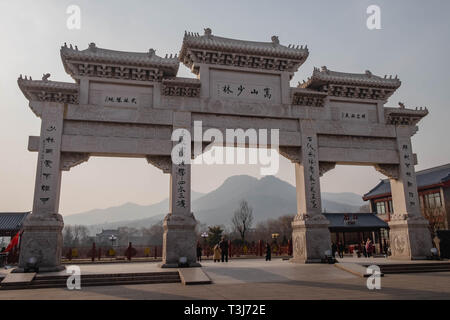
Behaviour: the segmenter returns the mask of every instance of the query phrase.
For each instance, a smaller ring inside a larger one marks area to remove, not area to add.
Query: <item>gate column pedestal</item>
[[[390,240],[392,256],[393,259],[406,260],[424,260],[431,255],[432,244],[429,229],[429,223],[425,218],[419,217],[412,217],[405,220],[392,220],[389,222],[390,232]]]
[[[195,229],[197,222],[193,214],[189,215],[175,215],[170,213],[165,217],[163,225],[164,229],[163,240],[163,254],[161,268],[179,268],[180,257],[186,257],[187,261],[186,266],[191,267],[200,267],[201,265],[196,262],[196,236]]]
[[[293,231],[293,257],[290,261],[298,263],[321,263],[326,251],[330,249],[330,233],[328,228],[329,224],[328,220],[322,215],[317,215],[311,218],[307,218],[297,215],[292,223]]]
[[[14,272],[26,272],[28,268],[34,264],[39,267],[39,272],[51,272],[64,270],[66,268],[61,264],[62,248],[63,244],[62,231],[64,225],[62,216],[60,214],[44,215],[33,214],[24,222],[23,229],[23,233],[21,239],[20,249],[19,268],[15,269]]]

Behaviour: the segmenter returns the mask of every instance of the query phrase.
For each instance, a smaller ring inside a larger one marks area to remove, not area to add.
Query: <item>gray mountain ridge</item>
[[[205,194],[192,191],[192,211],[199,222],[208,225],[219,225],[230,226],[232,216],[242,199],[246,199],[253,208],[254,224],[271,218],[275,219],[282,215],[295,214],[297,205],[295,187],[288,183],[273,176],[266,176],[260,179],[245,175],[238,175],[227,178],[217,189]],[[64,216],[65,225],[73,225],[77,224],[88,225],[91,230],[112,229],[123,226],[134,227],[148,227],[161,221],[168,212],[168,198],[153,205],[139,205],[132,203],[127,203],[123,205],[105,209],[97,209],[82,213]],[[348,192],[340,193],[323,193],[322,194],[322,207],[325,212],[357,212],[364,203],[360,195]]]

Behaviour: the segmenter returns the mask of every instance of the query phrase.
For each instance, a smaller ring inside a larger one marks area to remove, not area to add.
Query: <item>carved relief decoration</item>
[[[146,156],[147,162],[162,170],[164,174],[165,173],[171,173],[172,163],[171,156]]]
[[[281,147],[280,145],[279,149],[279,153],[283,156],[291,161],[291,162],[296,163],[301,163],[301,148],[299,147]]]
[[[398,179],[399,175],[399,165],[395,164],[375,164],[374,166],[376,170],[391,179]]]
[[[327,172],[335,168],[336,164],[337,163],[331,162],[319,162],[319,176],[321,177]]]
[[[61,170],[64,171],[68,171],[73,167],[78,165],[89,160],[90,154],[88,153],[78,153],[66,152],[62,152],[61,155]]]
[[[200,94],[201,83],[198,79],[180,78],[175,78],[173,79],[167,79],[163,80],[162,85],[162,94],[166,96],[177,96],[194,97],[198,97]]]

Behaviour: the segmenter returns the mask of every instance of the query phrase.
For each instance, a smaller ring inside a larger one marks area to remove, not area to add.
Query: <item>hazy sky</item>
[[[59,53],[60,46],[65,42],[75,44],[84,50],[91,41],[100,47],[128,51],[146,51],[153,47],[159,55],[179,52],[185,30],[202,33],[204,28],[210,27],[215,35],[258,41],[270,41],[271,35],[278,35],[281,43],[307,44],[311,54],[291,82],[292,86],[311,75],[313,67],[326,65],[329,69],[350,72],[362,72],[369,70],[378,75],[398,74],[403,84],[387,105],[395,107],[400,100],[408,106],[427,106],[431,113],[420,123],[420,129],[413,139],[413,147],[420,160],[416,170],[450,162],[449,131],[450,67],[450,1],[382,1],[378,0],[328,1],[212,1],[131,1],[19,1],[0,0],[0,60],[2,64],[0,71],[0,211],[23,211],[31,209],[34,185],[37,153],[27,152],[28,135],[39,135],[40,121],[28,107],[28,102],[18,88],[16,81],[20,73],[30,75],[35,79],[40,79],[43,73],[51,72],[51,80],[74,81],[64,72]],[[63,174],[60,213],[65,215],[96,208],[104,208],[128,202],[151,204],[168,196],[169,177],[150,165],[144,159],[92,158],[87,162]],[[371,167],[355,167],[341,166],[326,174],[321,181],[322,191],[365,193],[384,177]],[[207,192],[217,187],[230,175],[247,174],[259,177],[259,166],[193,166],[193,190]],[[381,7],[381,30],[368,30],[366,26],[366,9],[371,3]],[[66,28],[67,7],[73,4],[81,7],[81,30],[70,30]],[[287,160],[282,158],[278,177],[294,184],[294,166]],[[190,76],[189,71],[181,65],[179,76]]]

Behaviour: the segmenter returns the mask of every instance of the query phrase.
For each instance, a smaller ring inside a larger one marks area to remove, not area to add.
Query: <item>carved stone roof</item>
[[[290,45],[286,46],[280,44],[277,36],[273,36],[271,42],[262,42],[250,41],[226,38],[212,35],[211,29],[207,28],[203,36],[196,33],[185,32],[183,43],[180,53],[180,61],[191,68],[194,63],[202,63],[219,64],[268,69],[295,72],[298,68],[307,58],[309,54],[307,47]],[[263,61],[264,59],[270,58],[270,61]],[[253,58],[259,58],[256,62]],[[215,56],[210,54],[215,52]]]
[[[422,108],[409,109],[405,108],[403,104],[400,102],[401,107],[399,108],[385,107],[384,110],[385,116],[385,120],[387,124],[400,125],[415,125],[424,117],[429,113],[427,108]]]
[[[87,49],[79,51],[76,45],[74,49],[71,44],[69,48],[65,43],[60,52],[64,67],[67,73],[73,76],[77,76],[79,73],[76,64],[99,64],[105,66],[116,66],[134,68],[147,68],[162,70],[162,77],[171,77],[176,76],[179,66],[179,62],[176,55],[172,56],[161,57],[156,54],[154,49],[151,49],[147,52],[140,53],[136,52],[132,52],[118,51],[100,48],[95,45],[95,43],[91,43]]]
[[[18,79],[18,85],[21,90],[25,96],[28,100],[45,101],[50,101],[72,103],[76,103],[78,98],[78,94],[79,88],[78,84],[74,83],[61,82],[57,81],[52,81],[48,80],[48,76],[45,80],[33,80],[27,77],[23,78],[22,75]]]
[[[331,84],[348,85],[369,87],[378,88],[396,89],[401,86],[401,81],[396,77],[394,78],[385,76],[384,78],[379,76],[374,75],[368,70],[364,73],[360,74],[354,73],[348,73],[332,71],[323,66],[321,69],[315,67],[311,77],[307,81],[299,86],[303,88],[313,88],[315,89],[327,84]]]

